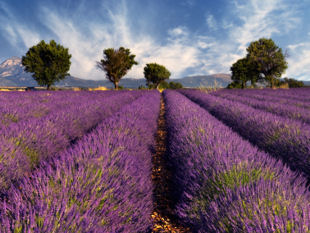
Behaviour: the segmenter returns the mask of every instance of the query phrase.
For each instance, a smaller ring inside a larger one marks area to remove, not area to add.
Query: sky
[[[310,0],[177,0],[39,0],[0,0],[0,63],[13,56],[23,57],[29,48],[44,39],[47,43],[52,39],[67,48],[72,55],[71,62],[70,74],[83,79],[102,80],[105,76],[104,72],[96,68],[96,61],[100,61],[103,57],[103,50],[107,48],[113,48],[117,49],[122,46],[130,49],[131,53],[135,54],[139,64],[134,66],[125,77],[133,78],[143,78],[143,69],[146,64],[155,62],[165,66],[171,73],[171,78],[180,78],[193,75],[206,75],[218,73],[230,73],[230,68],[233,63],[246,55],[246,49],[251,42],[263,37],[273,39],[278,46],[287,52],[288,69],[282,77],[288,77],[303,80],[310,80],[310,23]]]

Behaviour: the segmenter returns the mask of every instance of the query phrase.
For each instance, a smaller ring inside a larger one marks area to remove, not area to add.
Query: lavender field
[[[310,194],[308,185],[310,180],[310,91],[306,89],[272,90],[221,90],[207,93],[199,90],[181,89],[177,91],[166,90],[162,93],[155,91],[62,91],[10,92],[0,93],[0,232],[91,232],[124,233],[177,232],[278,232],[310,232]]]

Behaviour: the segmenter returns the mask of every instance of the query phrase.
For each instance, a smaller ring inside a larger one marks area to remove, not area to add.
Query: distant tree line
[[[296,80],[291,78],[285,78],[283,79],[278,81],[278,86],[285,85],[283,84],[288,84],[288,87],[291,88],[295,88],[304,87],[304,83],[301,81]]]
[[[304,86],[302,82],[290,78],[280,79],[281,76],[287,68],[286,53],[283,53],[282,49],[277,46],[272,39],[262,38],[257,41],[251,42],[247,49],[247,53],[245,57],[238,60],[232,65],[230,69],[232,74],[231,78],[233,82],[228,85],[228,88],[245,88],[250,81],[251,86],[255,86],[257,82],[262,82],[267,84],[272,88],[286,83],[290,87],[299,87]],[[55,83],[65,78],[69,73],[71,56],[68,49],[58,44],[53,39],[48,44],[43,40],[30,48],[24,57],[22,57],[22,63],[26,71],[32,73],[33,77],[40,86],[47,86],[47,90]],[[96,62],[98,68],[104,71],[108,80],[114,84],[115,89],[123,88],[119,84],[120,80],[124,77],[133,66],[139,64],[135,59],[135,55],[131,53],[129,48],[120,47],[119,49],[110,48],[103,50],[103,59]],[[169,70],[164,66],[156,63],[148,63],[144,68],[144,76],[146,80],[146,87],[140,86],[147,89],[160,88],[166,89],[167,88],[175,89],[182,88],[181,83],[167,82],[171,74]]]
[[[69,53],[68,49],[58,44],[52,39],[48,44],[43,40],[29,49],[25,56],[22,57],[22,62],[26,72],[30,72],[40,86],[47,86],[48,91],[54,83],[64,79],[67,75],[71,75],[68,72],[70,68],[71,62],[70,63],[71,56]],[[103,59],[97,62],[97,67],[105,72],[108,80],[114,84],[115,89],[123,89],[119,84],[120,81],[134,65],[139,64],[135,59],[135,55],[131,53],[129,49],[122,47],[118,49],[110,48],[103,50]],[[160,88],[169,88],[173,89],[182,88],[182,84],[173,82],[167,83],[165,80],[169,79],[171,72],[162,65],[155,63],[148,63],[144,68],[144,76],[146,80],[147,89]]]

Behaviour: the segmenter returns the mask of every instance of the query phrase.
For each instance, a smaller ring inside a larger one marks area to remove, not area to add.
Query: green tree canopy
[[[277,46],[272,39],[262,38],[257,41],[252,42],[247,49],[248,54],[247,55],[248,59],[250,59],[256,66],[259,73],[263,75],[265,80],[269,82],[271,87],[274,87],[275,80],[280,78],[282,74],[287,68],[286,56],[283,54],[282,49]]]
[[[280,80],[279,85],[286,83],[288,83],[290,89],[291,88],[297,88],[304,87],[304,83],[301,81],[295,80],[297,79],[289,78],[286,77],[282,80]]]
[[[183,88],[183,85],[181,83],[177,82],[169,81],[171,82],[163,81],[158,85],[159,90],[160,89],[179,89]],[[149,84],[148,87],[151,88],[155,88],[155,85],[153,84]]]
[[[97,62],[97,67],[106,72],[106,77],[109,81],[113,83],[116,89],[120,88],[119,87],[119,82],[123,76],[125,76],[130,69],[131,69],[133,65],[137,65],[138,63],[134,60],[135,56],[136,55],[130,54],[130,49],[126,49],[123,47],[121,47],[117,50],[116,50],[112,48],[105,49],[103,52],[104,59],[103,59],[99,62]]]
[[[47,86],[48,91],[51,85],[55,84],[54,83],[63,79],[70,73],[68,73],[71,64],[70,60],[71,56],[68,51],[68,49],[58,44],[52,39],[48,45],[43,39],[41,42],[34,46],[29,49],[25,56],[22,57],[22,63],[26,70],[24,71],[33,73],[33,77],[37,82],[41,86]]]
[[[235,62],[230,69],[231,69],[232,74],[231,79],[234,81],[232,82],[239,83],[242,89],[246,87],[246,83],[247,81],[251,81],[251,84],[254,85],[258,79],[259,77],[259,73],[255,64],[256,63],[251,62],[251,60],[247,57],[240,59]]]
[[[178,82],[173,82],[173,81],[169,83],[169,87],[167,88],[172,89],[179,89],[183,88],[183,85],[182,84]]]
[[[152,84],[156,87],[154,88],[158,88],[159,84],[163,81],[169,78],[171,74],[163,65],[160,65],[156,63],[148,63],[144,68],[144,75],[146,79],[147,83],[148,87],[149,86]]]

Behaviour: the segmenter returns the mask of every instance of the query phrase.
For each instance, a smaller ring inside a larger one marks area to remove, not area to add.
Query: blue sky
[[[68,48],[72,56],[71,75],[82,78],[95,80],[104,79],[104,73],[96,68],[96,62],[102,58],[102,51],[106,48],[123,46],[129,48],[134,53],[139,64],[128,73],[126,77],[143,78],[143,68],[147,63],[154,62],[164,65],[172,72],[171,78],[179,78],[189,75],[198,75],[220,73],[229,73],[230,66],[238,59],[244,56],[249,43],[263,37],[271,38],[285,51],[289,53],[288,62],[289,68],[284,76],[310,81],[310,1],[306,0],[181,0],[57,0],[50,1],[34,0],[0,0],[0,62],[12,56],[23,56],[29,48],[42,40],[48,41],[52,39]]]

